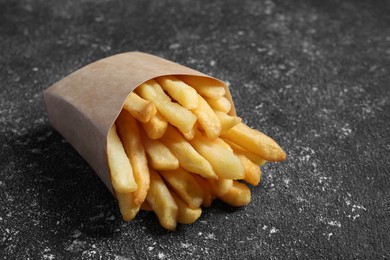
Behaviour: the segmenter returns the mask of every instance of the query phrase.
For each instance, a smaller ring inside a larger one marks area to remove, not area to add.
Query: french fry
[[[164,134],[166,130],[168,123],[164,117],[158,112],[146,123],[142,123],[142,126],[145,132],[151,140],[152,139],[157,139],[161,138]]]
[[[198,120],[199,123],[205,131],[206,134],[208,138],[213,139],[217,138],[220,134],[222,129],[221,123],[213,110],[203,98],[199,95],[197,95],[198,99],[198,105],[195,109],[191,110],[196,116]]]
[[[145,149],[148,156],[150,166],[154,169],[157,170],[174,170],[178,168],[179,168],[179,163],[178,159],[174,156],[166,146],[158,140],[154,140],[150,139],[145,135],[143,133],[142,137],[144,144]]]
[[[136,93],[132,92],[128,95],[123,108],[127,111],[135,118],[141,122],[145,123],[149,121],[156,113],[157,111],[155,105],[151,102],[139,97]]]
[[[204,207],[210,207],[212,202],[214,198],[214,196],[212,192],[212,189],[207,179],[205,179],[202,177],[196,174],[192,174],[192,175],[202,189],[203,191],[203,201],[201,206]]]
[[[197,208],[193,209],[188,206],[179,196],[174,193],[176,192],[171,192],[171,194],[175,201],[178,207],[178,215],[177,222],[184,224],[191,224],[193,223],[201,216],[202,212],[201,208]]]
[[[132,168],[134,177],[137,184],[137,189],[133,193],[133,197],[135,205],[140,206],[145,199],[148,191],[150,182],[149,173],[148,163],[144,147],[141,139],[138,125],[136,119],[132,117],[129,113],[124,110],[123,109],[116,121],[116,127],[126,153],[130,161]]]
[[[233,181],[233,187],[225,194],[219,197],[221,200],[231,205],[236,207],[248,205],[251,199],[251,193],[249,188],[244,184],[237,181]]]
[[[198,122],[195,122],[195,123],[192,129],[187,132],[183,133],[184,132],[181,132],[185,138],[185,139],[190,140],[192,140],[194,137],[197,130],[198,124],[199,126]]]
[[[180,133],[171,126],[168,126],[167,130],[162,139],[161,140],[169,149],[179,161],[179,165],[184,169],[190,172],[198,174],[206,178],[217,179],[218,177],[215,173],[210,163],[204,158],[192,147],[190,143],[181,136]]]
[[[245,177],[242,179],[246,182],[254,186],[256,186],[259,184],[261,177],[261,172],[260,167],[247,158],[246,156],[242,155],[238,155],[244,167],[245,171]]]
[[[152,169],[150,169],[150,188],[146,198],[147,202],[156,214],[158,218],[161,225],[168,230],[172,231],[176,229],[178,212],[178,207],[175,201],[171,195],[170,192],[164,182],[158,174]]]
[[[150,80],[145,82],[136,88],[134,91],[136,93],[141,97],[147,100],[154,102],[155,100],[166,101],[171,101],[171,99],[164,91],[158,83],[153,79]]]
[[[169,93],[169,95],[185,108],[190,110],[195,109],[198,105],[197,93],[195,89],[173,76],[165,76],[154,79],[159,83],[163,90]]]
[[[160,85],[154,80],[151,80],[142,84],[135,90],[140,96],[149,101],[153,101],[158,110],[165,119],[171,124],[179,129],[187,139],[193,139],[193,127],[197,120],[196,116],[190,111],[186,109],[177,103],[171,102],[169,97],[165,94]]]
[[[285,160],[286,154],[278,144],[271,138],[259,131],[252,129],[243,123],[241,123],[227,131],[222,133],[221,136],[226,139],[241,146],[249,151],[258,155],[268,161],[277,162]]]
[[[117,134],[115,123],[110,129],[108,133],[107,140],[107,151],[108,163],[110,170],[111,178],[111,182],[113,187],[116,192],[123,192],[121,193],[132,192],[137,189],[137,184],[134,179],[132,167],[123,147],[122,143]]]
[[[217,99],[223,97],[226,93],[226,91],[224,87],[220,85],[216,85],[216,82],[208,78],[203,77],[185,76],[178,76],[179,80],[180,79],[192,87],[201,95],[208,98]]]
[[[217,98],[219,99],[206,98],[207,103],[209,104],[211,108],[216,111],[220,111],[228,114],[232,107],[232,105],[228,99],[224,97]]]
[[[185,201],[190,208],[195,209],[201,205],[203,201],[203,191],[198,183],[189,172],[179,167],[178,169],[170,171],[159,171],[159,173],[170,188]]]
[[[220,111],[215,111],[215,113],[217,116],[221,124],[222,128],[221,132],[223,132],[227,131],[232,128],[238,124],[242,122],[242,120],[240,117],[232,116]]]
[[[138,213],[140,209],[140,205],[136,205],[134,202],[133,194],[129,192],[127,193],[116,192],[116,197],[118,201],[119,205],[119,207],[123,220],[128,221],[129,221],[135,218],[136,214]]]
[[[217,180],[209,180],[210,185],[213,193],[215,196],[221,196],[227,193],[233,186],[233,180],[229,179],[223,179],[221,178]]]
[[[189,141],[198,153],[202,156],[212,165],[213,169],[218,176],[223,179],[242,179],[245,175],[244,169],[242,165],[240,160],[233,152],[226,149],[217,143],[197,133],[193,140]]]
[[[265,165],[266,161],[258,155],[250,152],[244,148],[228,140],[220,139],[222,140],[230,146],[233,150],[235,154],[240,155],[244,155],[254,163],[259,166]]]
[[[214,140],[215,143],[229,151],[234,152],[232,148],[231,148],[229,144],[222,139],[220,138],[218,138]]]

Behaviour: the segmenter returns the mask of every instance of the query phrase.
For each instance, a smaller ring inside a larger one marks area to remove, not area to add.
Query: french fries
[[[219,85],[215,85],[215,81],[213,81],[208,78],[201,77],[183,76],[179,76],[179,78],[192,87],[201,95],[207,98],[216,99],[223,97],[226,93],[226,91],[224,87]]]
[[[246,157],[249,159],[254,163],[259,166],[263,166],[266,162],[263,158],[256,154],[252,153],[238,145],[228,140],[226,140],[220,139],[224,142],[229,145],[234,152],[235,154],[247,156]]]
[[[221,98],[215,99],[210,98],[206,99],[208,104],[216,111],[219,111],[225,113],[229,113],[232,107],[231,103],[230,102],[227,98],[223,97],[219,97]]]
[[[171,194],[175,201],[178,207],[178,212],[177,221],[178,223],[187,224],[191,224],[195,222],[200,216],[202,212],[201,208],[199,207],[198,207],[194,209],[190,207],[177,195],[173,192],[171,192]]]
[[[130,192],[126,193],[116,192],[116,196],[118,201],[120,210],[122,217],[125,221],[129,221],[135,218],[136,215],[140,209],[141,205],[136,205],[134,202],[133,194]]]
[[[208,161],[199,154],[188,141],[183,138],[173,127],[169,126],[164,136],[164,140],[161,141],[166,145],[179,161],[179,165],[183,168],[190,172],[198,174],[206,178],[217,179],[218,177],[215,173],[209,161]]]
[[[209,183],[207,179],[203,178],[200,176],[196,174],[192,174],[192,175],[202,189],[203,191],[203,201],[201,206],[204,207],[210,207],[212,202],[214,198],[213,191],[212,193],[212,188]]]
[[[196,108],[191,111],[196,115],[196,116],[200,125],[201,125],[205,132],[208,138],[213,139],[217,138],[220,134],[222,129],[221,123],[214,111],[212,109],[206,101],[199,95],[197,95],[198,105]]]
[[[182,81],[173,76],[167,76],[163,77],[160,77],[155,80],[160,84],[163,89],[169,93],[169,95],[185,108],[190,110],[198,107],[197,93],[195,89],[189,86]]]
[[[268,161],[275,162],[279,162],[285,160],[286,156],[285,152],[282,149],[274,140],[259,131],[252,129],[243,123],[239,123],[239,124],[227,131],[221,134],[222,137],[228,140],[241,146],[251,152],[258,155]]]
[[[224,132],[229,130],[238,124],[241,123],[242,119],[238,117],[234,116],[231,116],[223,112],[219,111],[215,111],[215,113],[219,120],[221,124],[221,132]]]
[[[110,168],[111,178],[112,185],[115,191],[124,193],[128,192],[132,192],[137,189],[137,185],[134,179],[132,167],[123,147],[122,143],[117,134],[115,125],[113,125],[108,134],[107,141],[107,151],[108,163]]]
[[[247,158],[246,156],[242,155],[238,155],[239,159],[240,159],[243,166],[244,166],[245,172],[245,177],[242,179],[246,182],[254,186],[256,186],[259,184],[261,176],[261,172],[260,167]]]
[[[197,134],[194,139],[190,141],[191,144],[195,149],[201,155],[212,165],[213,169],[217,175],[221,178],[226,179],[242,179],[245,175],[243,166],[239,158],[231,151],[223,147],[217,143],[205,137],[200,134]]]
[[[149,162],[152,168],[156,170],[174,170],[178,168],[179,168],[179,163],[178,159],[174,156],[166,146],[158,140],[154,140],[150,139],[144,135],[143,136],[144,145],[145,147],[147,155],[148,153]]]
[[[190,208],[195,209],[201,205],[203,201],[203,191],[198,183],[189,172],[179,167],[178,169],[170,171],[159,171],[160,174],[166,182],[180,197],[184,201],[185,201]]]
[[[123,219],[127,221],[134,219],[140,210],[153,211],[164,228],[172,231],[176,229],[177,223],[190,224],[196,221],[202,214],[202,207],[210,207],[214,199],[218,198],[233,206],[245,206],[251,201],[251,191],[242,181],[254,186],[259,184],[261,177],[260,167],[267,161],[283,161],[286,155],[276,142],[264,134],[245,125],[240,117],[234,116],[232,103],[228,99],[225,87],[215,81],[205,77],[181,76],[162,76],[145,82],[138,87],[127,97],[122,110],[108,134],[107,141],[107,157],[111,175],[111,180]]]
[[[127,98],[124,104],[123,108],[128,111],[131,115],[139,121],[145,123],[147,123],[157,112],[156,108],[153,102],[148,101],[144,99],[143,99],[133,92],[131,92]]]
[[[142,126],[145,132],[150,139],[158,139],[162,137],[167,129],[168,123],[162,116],[160,113],[156,113],[153,117],[151,117],[149,121],[145,123],[142,123]]]
[[[227,193],[233,186],[233,180],[231,179],[223,179],[221,178],[217,180],[209,180],[212,192],[215,196],[221,196]]]
[[[158,173],[153,170],[150,170],[150,188],[146,200],[157,216],[161,225],[168,230],[172,231],[176,229],[178,211],[178,207],[175,201],[164,182],[158,174]]]
[[[244,184],[237,181],[233,181],[233,186],[228,192],[223,195],[219,196],[220,199],[229,204],[236,207],[248,205],[251,199],[251,193],[249,188]]]
[[[145,152],[143,144],[140,136],[139,129],[137,122],[130,114],[123,110],[116,121],[118,131],[122,141],[125,150],[130,162],[133,169],[133,173],[135,180],[137,184],[137,189],[133,193],[133,199],[136,206],[140,206],[145,199],[149,186],[150,181],[148,171],[148,163]]]
[[[159,84],[155,80],[151,80],[145,83],[144,83],[138,87],[135,91],[142,97],[150,101],[154,102],[158,110],[161,114],[169,123],[178,128],[187,139],[192,139],[193,135],[193,129],[194,125],[197,120],[196,116],[194,114],[177,103],[172,102],[168,96],[164,92]]]

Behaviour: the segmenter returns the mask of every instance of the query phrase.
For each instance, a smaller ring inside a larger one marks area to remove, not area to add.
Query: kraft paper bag
[[[156,77],[168,75],[190,75],[198,77],[207,77],[213,80],[215,84],[226,88],[226,97],[232,104],[231,114],[235,115],[234,105],[227,85],[221,81],[189,68],[153,55],[139,52],[128,52],[105,58],[92,63],[72,73],[45,90],[43,94],[49,120],[55,129],[64,137],[91,166],[110,191],[114,194],[110,179],[110,174],[107,157],[107,138],[108,132],[118,116],[128,95],[140,84]]]

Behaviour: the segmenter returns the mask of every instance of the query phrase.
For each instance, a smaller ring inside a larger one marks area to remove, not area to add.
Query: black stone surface
[[[390,258],[390,46],[390,1],[308,1],[255,0],[243,1],[114,1],[96,0],[92,1],[0,0],[0,256],[5,259],[271,259],[289,258],[310,259],[332,258],[379,259]],[[135,50],[148,52],[183,64],[229,82],[239,115],[250,125],[263,131],[278,141],[288,154],[287,162],[263,166],[263,178],[259,187],[252,188],[252,201],[249,206],[236,209],[217,201],[192,225],[180,225],[175,233],[164,231],[152,213],[140,213],[136,220],[126,223],[122,221],[115,200],[87,164],[49,124],[42,99],[42,91],[72,71],[88,63],[113,54]]]

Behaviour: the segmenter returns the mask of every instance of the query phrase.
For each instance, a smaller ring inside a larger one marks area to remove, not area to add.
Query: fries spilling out
[[[116,195],[123,219],[128,221],[134,218],[140,210],[153,211],[163,227],[169,230],[175,230],[177,223],[188,224],[195,222],[201,215],[203,207],[209,207],[214,199],[219,199],[233,206],[245,206],[251,201],[251,192],[247,184],[255,186],[259,184],[261,177],[260,167],[266,162],[279,162],[285,160],[286,154],[274,140],[264,134],[245,125],[240,118],[232,114],[232,106],[224,87],[205,77],[187,76],[162,76],[145,82],[139,86],[127,97],[122,110],[109,132],[107,139],[107,155],[111,176],[111,183]]]

